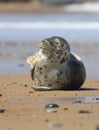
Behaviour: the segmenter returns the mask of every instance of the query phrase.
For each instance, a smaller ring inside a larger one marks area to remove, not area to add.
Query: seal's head
[[[57,36],[53,37],[52,37],[44,40],[39,43],[39,47],[40,47],[42,53],[48,56],[52,56],[54,58],[59,58],[57,59],[62,60],[64,58],[65,61],[69,56],[70,54],[70,47],[66,40],[60,37],[55,37]]]

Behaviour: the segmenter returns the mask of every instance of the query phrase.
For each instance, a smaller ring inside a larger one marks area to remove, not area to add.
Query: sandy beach
[[[93,130],[98,130],[99,128],[99,81],[92,80],[90,81],[86,81],[85,83],[80,90],[74,91],[35,91],[31,88],[33,84],[33,82],[30,77],[29,75],[1,75],[0,78],[0,105],[0,129],[5,130],[34,130],[32,129],[38,130],[42,129],[43,130],[58,129],[67,130],[65,129],[74,130],[84,130],[88,129]],[[46,111],[45,106],[45,105],[49,103],[54,103],[59,105],[59,107],[57,111],[53,112],[50,113]],[[97,96],[97,103],[84,103],[80,101],[80,97],[85,97],[87,96],[92,97]],[[74,102],[71,99],[71,102],[62,102],[61,98],[62,99],[66,98],[67,99],[72,97],[73,98],[77,97],[78,101]],[[60,102],[58,101],[61,100]]]

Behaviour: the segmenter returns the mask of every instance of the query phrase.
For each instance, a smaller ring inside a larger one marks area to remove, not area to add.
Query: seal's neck
[[[44,54],[40,49],[39,54],[39,56],[42,60],[46,61],[51,64],[66,64],[66,62],[68,62],[70,58],[69,54],[67,57],[66,57],[64,53],[60,54],[54,53],[48,54]]]

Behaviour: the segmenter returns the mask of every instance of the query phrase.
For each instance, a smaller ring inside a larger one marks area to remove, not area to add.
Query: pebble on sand
[[[84,114],[85,112],[85,114],[88,113],[93,113],[87,110],[80,110],[78,113]]]
[[[49,123],[49,127],[54,128],[59,128],[63,126],[63,124],[61,123],[56,122],[54,123]]]
[[[7,110],[4,109],[0,109],[0,113],[3,113]]]
[[[97,125],[96,128],[96,130],[99,130],[99,125]]]
[[[45,108],[59,108],[59,105],[52,103],[51,104],[47,104],[46,103]]]
[[[0,94],[0,98],[2,96],[1,92]]]
[[[68,110],[68,108],[64,108],[64,110]]]
[[[53,113],[57,112],[57,111],[59,107],[59,105],[52,103],[50,104],[46,104],[45,107],[47,112],[49,113]]]

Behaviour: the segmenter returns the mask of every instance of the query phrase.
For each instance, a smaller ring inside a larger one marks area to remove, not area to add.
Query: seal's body
[[[66,89],[70,89],[74,90],[75,89],[79,89],[84,82],[86,77],[86,73],[85,68],[79,56],[70,52],[70,47],[66,40],[60,37],[52,37],[42,41],[39,45],[41,49],[40,50],[39,52],[32,56],[31,56],[27,59],[27,63],[31,64],[31,74],[33,81],[34,79],[35,86],[32,87],[36,90],[51,90]]]

